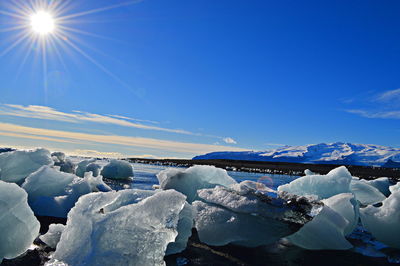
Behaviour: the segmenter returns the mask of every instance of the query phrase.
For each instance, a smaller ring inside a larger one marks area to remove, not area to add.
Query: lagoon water
[[[158,185],[158,180],[156,175],[161,171],[171,167],[169,166],[165,166],[145,164],[133,163],[134,171],[134,176],[133,181],[117,181],[105,180],[107,184],[111,186],[114,189],[118,190],[126,188],[132,188],[150,190],[152,189],[153,185]],[[246,180],[256,181],[264,184],[268,187],[275,189],[279,186],[290,182],[299,177],[300,176],[295,176],[275,174],[256,173],[244,172],[232,171],[228,171],[228,174],[237,181],[240,182]]]

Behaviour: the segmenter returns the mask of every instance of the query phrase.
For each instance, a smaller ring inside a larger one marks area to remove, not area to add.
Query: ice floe
[[[112,159],[108,164],[104,166],[101,172],[101,174],[104,178],[113,179],[129,179],[134,176],[133,172],[133,168],[131,164],[129,162],[125,161]]]
[[[17,185],[0,181],[0,263],[3,258],[12,259],[24,253],[32,244],[35,239],[39,234],[40,224],[34,215],[27,202],[27,193]]]

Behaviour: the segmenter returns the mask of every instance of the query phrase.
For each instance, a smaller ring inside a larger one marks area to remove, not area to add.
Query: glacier
[[[52,248],[56,248],[57,245],[60,240],[62,232],[64,231],[65,227],[65,225],[61,224],[50,224],[49,227],[48,232],[45,234],[40,236],[39,239],[45,243],[47,245]]]
[[[3,258],[11,259],[20,255],[26,251],[32,244],[35,239],[39,234],[40,224],[34,215],[27,202],[27,193],[17,185],[0,181],[0,232],[1,230],[0,239],[0,264]]]

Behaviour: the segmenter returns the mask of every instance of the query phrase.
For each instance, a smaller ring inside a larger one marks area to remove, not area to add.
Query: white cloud
[[[215,145],[183,142],[148,138],[126,136],[93,134],[57,130],[53,130],[23,126],[0,122],[0,130],[1,134],[22,138],[31,139],[40,139],[55,142],[67,142],[74,143],[78,142],[93,143],[111,144],[134,147],[139,147],[157,150],[188,154],[189,153],[196,155],[217,151],[245,151],[249,149],[219,145]]]
[[[386,101],[384,102],[391,101],[395,101],[393,100],[400,101],[400,88],[398,89],[387,91],[377,96],[376,100],[381,101]]]
[[[353,110],[346,110],[346,112],[359,115],[366,118],[373,118],[392,119],[400,119],[400,111],[395,110],[393,111],[378,111],[374,112],[374,111],[361,110],[355,109],[351,109]]]
[[[129,118],[123,116],[111,115],[102,115],[79,111],[73,111],[72,113],[62,112],[50,107],[45,106],[31,105],[27,106],[8,104],[3,104],[0,108],[0,115],[12,116],[30,118],[50,120],[74,123],[91,122],[105,124],[120,125],[118,126],[130,127],[148,130],[153,130],[174,133],[190,135],[199,135],[199,134],[190,132],[185,130],[164,128],[156,126],[133,122],[132,121],[138,121],[137,119]],[[155,121],[146,121],[150,123]],[[142,120],[140,121],[144,122],[147,120]]]
[[[223,137],[223,141],[228,144],[237,144],[237,143],[234,139],[229,137],[225,137],[224,139]]]

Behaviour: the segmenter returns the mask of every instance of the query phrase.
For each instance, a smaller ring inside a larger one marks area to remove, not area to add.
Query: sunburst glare
[[[44,11],[39,11],[39,12],[32,14],[30,18],[30,24],[32,28],[33,31],[41,35],[46,35],[53,32],[56,26],[54,17],[48,12]]]
[[[1,25],[0,32],[6,33],[15,32],[15,36],[9,36],[3,44],[10,43],[0,51],[0,57],[9,53],[18,47],[23,47],[25,55],[21,62],[20,69],[22,69],[28,58],[33,52],[38,64],[42,65],[43,71],[43,80],[45,95],[47,90],[47,71],[49,59],[58,59],[65,66],[62,56],[64,54],[72,55],[71,51],[93,64],[112,78],[122,86],[131,90],[131,87],[100,63],[81,47],[81,40],[80,35],[105,39],[109,39],[108,36],[104,36],[81,30],[84,20],[79,19],[79,17],[92,16],[93,14],[141,2],[141,0],[136,0],[124,2],[110,6],[102,7],[98,7],[88,10],[73,12],[73,8],[72,1],[36,0],[29,1],[15,0],[11,0],[8,2],[1,2],[0,15],[8,19]],[[86,45],[90,49],[97,50]]]

